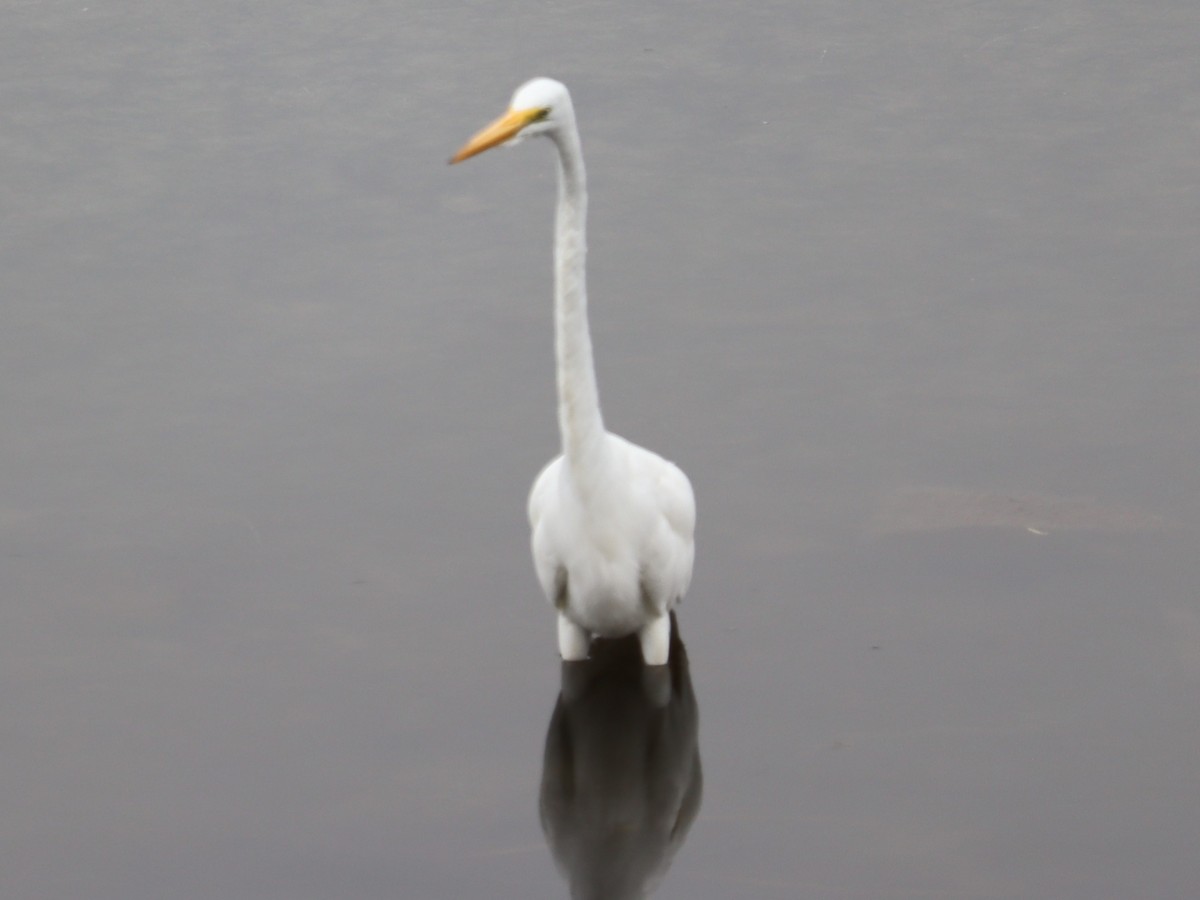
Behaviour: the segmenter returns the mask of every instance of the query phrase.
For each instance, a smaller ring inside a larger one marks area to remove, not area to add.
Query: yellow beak
[[[478,132],[449,160],[449,164],[455,164],[512,139],[524,128],[544,115],[543,109],[533,109],[515,110],[511,109],[502,116]]]

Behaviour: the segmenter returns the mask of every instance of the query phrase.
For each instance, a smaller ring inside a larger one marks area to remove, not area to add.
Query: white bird
[[[585,268],[586,181],[580,139],[570,95],[563,83],[538,77],[517,88],[506,113],[472,137],[449,161],[454,164],[498,145],[536,135],[548,137],[557,151],[558,191],[554,245],[555,343],[559,427],[562,451],[536,478],[528,500],[532,553],[539,583],[558,613],[558,647],[564,661],[586,659],[592,636],[617,637],[637,633],[646,665],[663,665],[669,660],[670,612],[680,602],[690,583],[694,557],[695,500],[690,481],[677,465],[606,430],[601,416],[586,307]]]

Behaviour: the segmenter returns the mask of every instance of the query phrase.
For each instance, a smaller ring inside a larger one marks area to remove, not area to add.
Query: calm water
[[[291,900],[506,897],[631,896],[662,879],[655,898],[1191,898],[1200,890],[1200,465],[1200,253],[1200,16],[1193,2],[658,4],[552,4],[8,2],[0,28],[0,268],[0,895],[15,900]],[[696,577],[679,622],[687,649],[665,683],[648,683],[620,654],[563,673],[527,552],[524,492],[555,446],[548,262],[554,175],[547,146],[525,146],[447,169],[444,159],[533,74],[557,75],[573,87],[590,168],[593,325],[606,418],[613,428],[678,460],[698,489],[700,530]]]

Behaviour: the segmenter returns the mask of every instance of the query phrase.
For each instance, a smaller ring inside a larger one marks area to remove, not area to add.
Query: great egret
[[[506,113],[472,137],[449,161],[454,164],[498,145],[537,135],[548,137],[557,150],[558,190],[555,235],[555,343],[559,428],[563,453],[549,463],[535,480],[528,501],[532,551],[538,581],[558,613],[557,642],[564,661],[586,659],[592,636],[617,637],[637,632],[646,665],[664,665],[668,660],[671,628],[669,615],[690,584],[694,557],[695,498],[689,480],[675,464],[606,430],[601,416],[586,309],[585,270],[586,185],[580,138],[570,94],[561,82],[538,77],[517,88]]]

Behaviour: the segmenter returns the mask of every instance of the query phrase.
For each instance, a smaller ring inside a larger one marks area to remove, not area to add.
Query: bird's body
[[[592,473],[578,474],[564,455],[553,460],[536,479],[528,503],[534,564],[544,592],[566,618],[587,633],[616,638],[640,630],[648,624],[666,618],[685,593],[692,575],[695,507],[691,487],[682,470],[661,457],[614,434],[605,434],[605,466],[598,480],[611,489],[590,492],[586,482]]]
[[[565,86],[541,77],[519,87],[506,114],[475,136],[451,161],[457,162],[496,145],[537,133],[550,137],[558,156],[558,198],[555,235],[555,341],[559,428],[563,453],[546,466],[533,484],[528,506],[534,564],[542,588],[558,612],[558,648],[566,661],[586,658],[591,636],[616,637],[638,632],[645,661],[653,666],[667,663],[671,613],[690,584],[694,554],[695,499],[688,479],[675,464],[606,430],[600,412],[587,316],[585,275],[586,181],[573,107]]]

